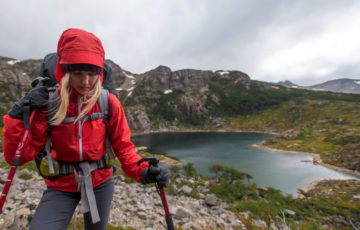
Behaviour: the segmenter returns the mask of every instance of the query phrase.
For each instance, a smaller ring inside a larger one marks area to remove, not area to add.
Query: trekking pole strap
[[[24,129],[28,130],[29,128],[30,130],[30,111],[31,113],[30,105],[30,100],[26,99],[28,100],[25,100],[24,105],[24,112],[23,116],[24,124]]]

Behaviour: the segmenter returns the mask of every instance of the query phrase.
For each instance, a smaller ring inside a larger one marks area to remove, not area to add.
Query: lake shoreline
[[[360,172],[351,170],[333,165],[328,164],[323,162],[320,157],[320,154],[307,152],[294,151],[278,149],[268,147],[264,145],[264,140],[263,142],[252,144],[251,146],[264,149],[275,152],[278,152],[286,154],[293,154],[300,155],[298,154],[304,155],[311,156],[313,160],[312,161],[313,164],[317,164],[332,170],[354,176],[360,180]],[[151,134],[154,133],[191,133],[206,132],[223,133],[227,132],[232,133],[250,133],[267,134],[277,136],[282,134],[280,133],[261,131],[256,131],[234,130],[221,129],[215,130],[189,130],[183,129],[181,130],[160,130],[141,133],[134,134],[134,136]],[[323,180],[330,180],[328,179],[319,179],[310,182],[306,187],[302,188],[305,192],[313,188],[320,182]],[[333,180],[338,180],[337,178]]]
[[[314,164],[318,164],[327,168],[354,176],[358,177],[360,180],[360,172],[341,167],[325,163],[324,163],[320,157],[320,154],[316,153],[305,152],[295,151],[286,150],[271,148],[267,146],[264,145],[264,142],[260,142],[252,145],[254,147],[266,149],[270,151],[281,152],[281,153],[290,154],[300,154],[309,156],[313,157],[313,162]],[[191,130],[183,129],[181,130],[160,130],[134,134],[134,136],[151,134],[152,133],[168,133],[166,132],[174,133],[179,132],[177,133],[198,132],[218,132],[223,133],[227,132],[232,133],[252,133],[267,134],[277,136],[282,134],[280,133],[261,131],[255,131],[233,130],[222,129],[214,130],[199,130],[201,129]]]
[[[320,154],[307,152],[294,151],[286,150],[271,148],[267,146],[265,146],[263,142],[259,142],[261,143],[252,144],[253,147],[265,149],[270,151],[281,152],[279,153],[290,154],[298,154],[305,155],[313,157],[312,163],[320,165],[330,169],[333,170],[351,175],[357,177],[359,180],[360,178],[360,172],[333,165],[325,163],[324,163],[320,157]]]

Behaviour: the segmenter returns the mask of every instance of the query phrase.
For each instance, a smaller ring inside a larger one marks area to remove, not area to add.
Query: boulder
[[[182,207],[179,207],[176,211],[174,218],[178,219],[182,219],[188,217],[192,215],[191,211],[186,209]]]
[[[192,191],[192,188],[186,185],[185,185],[181,188],[181,192],[185,194],[186,195],[190,195]]]
[[[206,205],[211,207],[213,206],[217,206],[219,203],[219,199],[217,198],[213,195],[207,195],[205,198],[205,203]]]

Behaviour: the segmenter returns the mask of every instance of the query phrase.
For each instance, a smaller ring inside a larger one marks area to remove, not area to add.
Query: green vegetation
[[[176,117],[180,117],[181,115],[180,113],[174,110],[174,104],[178,104],[179,102],[179,98],[183,92],[178,90],[174,90],[172,93],[166,94],[162,94],[159,99],[158,98],[157,104],[152,111],[155,116],[160,117],[168,121],[173,121]]]
[[[248,174],[223,166],[215,165],[208,168],[214,177],[207,179],[196,174],[190,177],[184,174],[185,177],[195,179],[195,184],[186,184],[196,190],[196,186],[204,186],[203,180],[211,179],[211,183],[208,187],[212,193],[228,204],[234,213],[244,222],[248,229],[258,229],[253,220],[260,219],[267,225],[267,229],[272,224],[282,229],[286,227],[292,229],[323,229],[324,225],[331,229],[353,229],[353,225],[360,222],[360,199],[356,198],[360,187],[360,181],[354,180],[342,181],[344,180],[335,180],[323,181],[314,189],[307,192],[299,190],[300,198],[295,198],[290,195],[284,195],[278,190],[270,187],[262,188],[258,188],[253,182],[251,185],[249,180],[247,184],[242,181],[247,177],[252,178]]]
[[[25,180],[29,180],[32,179],[32,175],[28,173],[21,173],[18,177],[21,179]]]
[[[21,166],[18,166],[17,169],[18,170],[28,169],[29,171],[38,172],[35,162],[36,161],[31,161]],[[3,161],[4,162],[0,162],[0,168],[9,168],[11,167],[8,163]]]

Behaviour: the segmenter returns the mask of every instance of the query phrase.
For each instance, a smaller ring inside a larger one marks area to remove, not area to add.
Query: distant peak
[[[153,70],[160,70],[164,71],[165,70],[171,72],[171,69],[169,67],[161,65],[158,66],[158,67]]]

